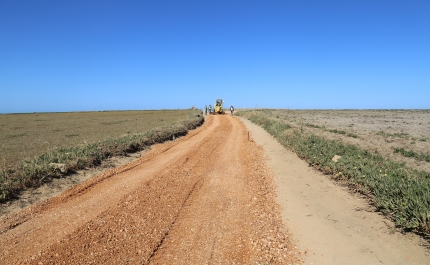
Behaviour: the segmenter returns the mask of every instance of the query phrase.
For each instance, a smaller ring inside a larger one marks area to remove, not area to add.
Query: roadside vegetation
[[[342,130],[332,129],[333,130],[328,130],[329,132],[334,133],[345,135],[349,137],[355,138],[359,137],[356,134],[350,133],[347,132]]]
[[[321,129],[329,132],[338,134],[345,135],[349,137],[355,138],[359,137],[356,134],[344,131],[345,130],[331,129],[326,129],[325,127],[313,124],[307,123],[304,125],[311,128]],[[352,127],[352,124],[351,126],[348,127]],[[278,116],[277,116],[278,118],[280,117]]]
[[[4,164],[0,168],[0,203],[12,198],[18,193],[25,189],[38,187],[44,182],[67,175],[77,170],[100,165],[103,160],[110,157],[140,151],[156,143],[160,143],[187,134],[189,130],[193,129],[201,125],[204,120],[199,110],[180,110],[176,111],[147,111],[87,113],[67,113],[45,114],[45,122],[55,122],[57,128],[61,128],[61,136],[57,135],[57,129],[49,127],[45,130],[44,139],[51,141],[54,137],[63,145],[36,155],[32,158],[19,160]],[[43,142],[37,146],[34,138],[20,143],[36,149],[43,150]],[[82,136],[93,140],[91,142],[83,141],[78,144],[67,139]],[[34,119],[34,114],[19,114],[21,119]],[[25,131],[26,130],[30,136],[35,134],[30,124],[27,128],[22,122]],[[78,133],[74,133],[76,123],[82,130]],[[2,138],[9,138],[11,134],[4,134]],[[66,116],[70,119],[61,120],[61,116]],[[48,119],[53,116],[55,121]],[[95,121],[94,116],[100,118]],[[129,130],[135,129],[134,133]],[[88,126],[86,131],[84,125]],[[14,156],[19,158],[19,154]]]
[[[261,126],[286,147],[296,153],[301,158],[305,160],[312,166],[338,180],[345,181],[351,188],[368,196],[379,210],[392,219],[398,227],[407,230],[411,230],[428,235],[430,234],[430,173],[409,168],[405,164],[391,161],[374,152],[361,149],[353,145],[344,144],[339,141],[330,140],[303,130],[299,127],[294,127],[285,120],[273,117],[268,110],[250,110],[246,111],[239,111],[238,114]],[[336,155],[341,156],[336,162],[331,159]],[[412,155],[415,157],[420,155]]]
[[[311,128],[325,128],[318,125],[307,123],[304,125]],[[279,116],[276,117],[279,118]]]
[[[409,134],[405,133],[388,133],[383,131],[379,131],[375,134],[387,137],[392,137],[405,138],[409,138],[410,136]]]
[[[145,111],[109,111],[87,112],[47,113],[11,114],[0,114],[0,167],[5,168],[16,167],[22,160],[29,160],[44,153],[48,153],[56,149],[73,146],[83,146],[89,143],[118,138],[123,136],[143,133],[156,127],[166,126],[179,121],[188,119],[191,110],[147,110]]]
[[[394,154],[395,153],[399,153],[405,157],[411,157],[416,159],[420,161],[423,161],[430,162],[430,154],[426,154],[415,152],[411,150],[406,150],[403,148],[395,148]]]

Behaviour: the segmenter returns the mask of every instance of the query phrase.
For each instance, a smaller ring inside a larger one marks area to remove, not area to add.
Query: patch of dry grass
[[[395,152],[396,149],[404,149],[419,154],[428,154],[430,149],[430,110],[425,109],[415,110],[301,110],[268,109],[264,110],[257,110],[273,118],[286,121],[293,127],[298,128],[302,131],[308,131],[331,140],[340,141],[345,144],[352,144],[363,149],[378,153],[385,158],[401,163],[406,163],[407,166],[415,169],[430,172],[430,163],[425,159],[417,159],[416,155],[413,156],[409,155],[404,156],[401,152]]]
[[[127,135],[140,134],[154,128],[168,125],[178,121],[186,119],[190,114],[190,110],[152,110],[150,111],[116,111],[94,112],[50,113],[18,114],[6,114],[0,115],[0,169],[12,168],[19,164],[22,160],[28,160],[44,153],[50,152],[58,148],[76,146],[83,146],[89,143],[111,139]]]
[[[2,132],[3,150],[8,150],[7,156],[3,156],[4,163],[0,170],[0,202],[8,200],[16,196],[19,192],[28,188],[37,187],[43,183],[57,177],[61,177],[80,169],[97,166],[106,158],[142,150],[155,143],[160,143],[182,135],[202,124],[204,120],[199,110],[182,110],[178,111],[140,111],[106,112],[68,113],[25,114],[6,115],[1,118],[6,122]],[[38,126],[40,122],[44,122],[43,126]]]

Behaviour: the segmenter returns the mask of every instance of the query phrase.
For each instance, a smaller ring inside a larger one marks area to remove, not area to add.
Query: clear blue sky
[[[160,0],[145,1],[37,0],[0,0],[0,113],[19,112],[181,108],[202,107],[220,97],[237,107],[306,108],[430,108],[430,1],[377,1],[327,1],[321,0],[247,1],[221,0],[170,1]]]

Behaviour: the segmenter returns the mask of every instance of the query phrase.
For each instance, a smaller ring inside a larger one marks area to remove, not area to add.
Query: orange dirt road
[[[264,163],[262,148],[248,140],[247,130],[239,119],[229,115],[208,117],[204,125],[175,141],[157,145],[142,157],[126,165],[109,171],[70,189],[58,196],[36,204],[0,220],[0,264],[299,264],[298,252],[284,228],[275,199],[272,176]]]

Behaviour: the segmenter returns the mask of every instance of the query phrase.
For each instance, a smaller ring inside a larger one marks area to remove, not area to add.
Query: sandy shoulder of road
[[[430,254],[428,249],[424,247],[425,243],[419,236],[411,233],[403,234],[396,230],[393,223],[371,208],[364,198],[350,192],[344,187],[339,186],[327,176],[311,168],[294,153],[286,149],[260,127],[243,118],[239,118],[246,126],[255,142],[264,148],[268,165],[274,172],[277,189],[277,200],[281,207],[281,212],[283,221],[297,240],[297,244],[301,250],[306,252],[305,264],[430,264]]]

